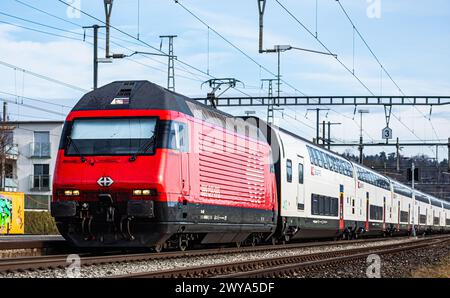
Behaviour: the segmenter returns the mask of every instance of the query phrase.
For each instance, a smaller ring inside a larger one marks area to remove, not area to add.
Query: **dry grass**
[[[450,278],[450,256],[448,256],[440,262],[434,264],[421,267],[420,267],[412,273],[412,277],[415,278]]]

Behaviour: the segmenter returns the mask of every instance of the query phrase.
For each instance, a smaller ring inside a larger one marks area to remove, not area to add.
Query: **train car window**
[[[310,159],[310,163],[313,165],[315,165],[315,158],[313,154],[312,150],[308,145],[307,148],[309,153]]]
[[[409,213],[405,211],[401,211],[400,214],[400,222],[408,222],[409,214]]]
[[[333,156],[331,156],[331,160],[333,165],[332,169],[334,172],[338,172],[337,159]]]
[[[332,156],[328,154],[327,153],[328,164],[329,162],[329,167],[330,171],[334,171],[334,160]]]
[[[319,202],[319,213],[320,215],[324,215],[325,213],[325,197],[320,195],[319,196],[318,200]]]
[[[328,166],[330,171],[333,171],[333,167],[334,167],[332,158],[329,154],[325,153],[325,156],[327,160]]]
[[[303,184],[304,182],[304,168],[303,164],[299,163],[298,166],[298,180],[299,184]]]
[[[324,167],[325,169],[329,169],[329,165],[327,157],[327,154],[322,152],[321,150],[320,153],[320,154],[322,158]]]
[[[356,168],[357,172],[357,176],[358,180],[362,181],[362,176],[361,171],[359,167]]]
[[[372,205],[370,205],[370,219],[373,220],[382,220],[383,218],[383,207]]]
[[[349,163],[345,161],[344,160],[345,170],[345,175],[351,177],[352,175],[352,168],[350,164],[351,163]]]
[[[321,152],[319,150],[315,149],[314,150],[318,159],[318,164],[321,168],[322,167],[324,166],[323,162],[323,158]]]
[[[318,201],[318,196],[314,194],[311,194],[311,212],[313,215],[317,215],[319,214]]]
[[[324,215],[328,216],[331,215],[331,198],[325,197],[324,200]]]
[[[331,209],[332,211],[332,216],[338,216],[339,207],[338,206],[338,198],[333,198],[331,199],[332,205]]]
[[[292,161],[289,159],[287,159],[286,164],[286,170],[287,178],[287,182],[290,183],[292,182]]]
[[[330,169],[334,172],[336,172],[336,158],[335,160],[334,156],[329,155],[328,158],[330,161]]]
[[[338,158],[338,162],[339,172],[340,174],[344,174],[344,172],[343,161],[339,159]]]

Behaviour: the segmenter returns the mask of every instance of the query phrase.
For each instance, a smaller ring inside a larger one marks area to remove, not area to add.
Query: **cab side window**
[[[183,152],[187,152],[189,147],[188,144],[188,138],[187,125],[184,123],[173,121],[171,121],[169,134],[168,139],[168,148],[171,149],[179,150]]]

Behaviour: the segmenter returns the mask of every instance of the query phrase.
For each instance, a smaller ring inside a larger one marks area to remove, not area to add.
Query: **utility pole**
[[[175,60],[173,44],[173,39],[178,36],[176,35],[163,35],[159,36],[161,39],[161,45],[160,50],[162,47],[162,42],[164,38],[167,38],[169,42],[168,61],[168,70],[167,89],[168,89],[174,92],[175,92],[175,77],[174,60]]]
[[[415,174],[414,176],[415,170],[415,165],[413,160],[412,162],[411,168],[412,174],[412,180],[413,198],[413,205],[412,226],[412,236],[415,237],[416,237],[415,224],[415,204],[416,206],[415,197],[415,193],[414,189],[415,185]],[[418,217],[420,217],[419,214]]]
[[[363,142],[363,124],[362,120],[363,116],[361,116],[365,113],[369,113],[369,111],[367,110],[358,110],[358,111],[360,114],[360,137],[359,154],[360,154],[359,159],[359,163],[362,164],[363,164],[363,147],[364,149]]]
[[[322,127],[322,144],[325,149],[326,145],[326,137],[325,139],[326,131],[326,122],[327,121],[323,120]]]
[[[279,105],[279,101],[281,89],[281,60],[280,62],[281,56],[281,52],[279,48],[277,50],[277,98],[278,98],[277,102]]]
[[[320,137],[319,133],[320,119],[320,111],[327,111],[330,109],[315,108],[317,109],[307,109],[307,111],[316,111],[316,139],[315,143],[318,144],[319,144]]]
[[[7,102],[3,102],[3,122],[7,122],[8,120],[8,104]]]
[[[110,55],[110,41],[109,43],[110,35],[110,19],[112,11],[113,1],[114,0],[104,0],[105,18],[106,31],[105,58],[111,58]]]
[[[263,23],[266,0],[257,0],[258,2],[259,20],[259,53],[263,53],[264,52],[263,47]]]
[[[104,27],[105,26],[93,25],[91,26],[84,26],[83,29],[93,29],[93,90],[97,89],[98,83],[98,61],[99,63],[98,54],[98,30],[100,27]]]
[[[450,138],[448,138],[448,167],[447,171],[450,172]]]
[[[328,148],[330,151],[331,147],[331,126],[334,125],[340,125],[343,123],[333,123],[330,121],[328,121],[328,139],[327,137]]]
[[[6,164],[6,156],[5,158],[6,150],[6,139],[5,137],[6,135],[5,131],[6,127],[6,123],[8,120],[8,106],[7,102],[3,102],[3,117],[2,122],[3,120],[3,126],[0,133],[2,134],[0,136],[1,138],[1,186],[2,190],[5,190],[6,178],[6,168],[5,170]]]
[[[263,85],[265,83],[263,82],[268,82],[268,97],[267,116],[267,123],[269,124],[273,123],[274,117],[274,109],[273,90],[273,86],[272,81],[273,83],[274,79],[261,79]]]
[[[397,172],[400,172],[400,150],[399,139],[397,136],[396,141],[396,166]]]

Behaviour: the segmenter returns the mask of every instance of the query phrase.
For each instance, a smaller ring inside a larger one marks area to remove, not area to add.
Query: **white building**
[[[16,191],[25,193],[25,209],[35,209],[48,210],[52,192],[52,178],[61,135],[64,121],[18,121],[2,123],[3,130],[7,137],[7,144],[5,147],[5,178],[0,181],[0,189],[4,191]]]

